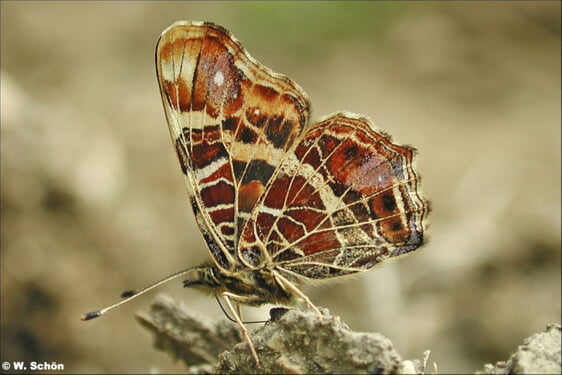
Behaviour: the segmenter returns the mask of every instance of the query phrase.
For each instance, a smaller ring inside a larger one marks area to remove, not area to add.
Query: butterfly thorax
[[[293,305],[293,298],[292,294],[280,285],[275,276],[275,270],[266,268],[254,269],[248,269],[235,272],[224,271],[220,269],[213,264],[204,264],[193,269],[189,275],[190,277],[183,282],[184,287],[194,287],[203,292],[219,296],[226,292],[233,300],[247,305],[258,306],[267,303],[276,303],[286,305]]]

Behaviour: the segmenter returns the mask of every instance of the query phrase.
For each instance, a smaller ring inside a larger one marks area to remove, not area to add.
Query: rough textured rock
[[[149,314],[141,313],[136,315],[137,320],[146,328],[153,333],[155,347],[170,354],[174,360],[181,360],[187,365],[189,373],[212,373],[218,355],[241,341],[241,336],[237,326],[224,320],[216,322],[209,319],[185,308],[170,297],[165,295],[159,295],[151,305]]]
[[[271,318],[261,327],[250,334],[263,367],[257,367],[246,342],[242,340],[237,324],[224,320],[212,321],[189,309],[168,296],[160,295],[153,302],[148,313],[137,314],[138,321],[153,333],[156,348],[168,352],[175,360],[180,359],[186,364],[189,373],[356,373],[424,374],[430,351],[425,352],[423,361],[415,359],[402,361],[389,339],[377,333],[352,332],[338,317],[331,316],[327,309],[320,308],[323,317],[318,317],[312,310],[275,308],[270,311]],[[478,374],[558,374],[562,373],[561,354],[561,324],[552,324],[547,326],[545,331],[529,336],[508,360],[486,365]]]
[[[326,309],[321,309],[323,316],[319,317],[311,310],[290,309],[276,319],[268,321],[265,325],[253,333],[252,339],[264,367],[257,372],[287,373],[397,373],[401,366],[401,358],[394,349],[390,340],[377,333],[365,333],[353,332],[336,317],[331,316]],[[233,372],[252,373],[257,371],[256,365],[252,357],[248,355],[248,348],[246,342],[236,346],[231,350],[220,355],[216,369],[220,372]]]
[[[562,373],[561,345],[561,324],[549,324],[544,332],[537,333],[525,339],[523,345],[519,346],[516,352],[512,354],[508,360],[498,362],[494,365],[490,364],[486,364],[483,371],[477,372],[477,374],[558,374]]]
[[[307,310],[276,308],[271,310],[271,319],[258,329],[251,333],[251,337],[261,362],[262,367],[258,369],[246,342],[241,341],[236,324],[224,321],[215,323],[187,309],[167,296],[160,296],[152,303],[149,314],[137,314],[137,319],[155,335],[155,347],[168,352],[176,359],[180,359],[185,362],[190,372],[201,373],[217,372],[224,373],[420,373],[420,361],[416,360],[403,362],[400,356],[394,349],[390,340],[378,333],[353,332],[337,317],[331,316],[326,309],[321,308],[322,317],[318,317],[313,311]]]

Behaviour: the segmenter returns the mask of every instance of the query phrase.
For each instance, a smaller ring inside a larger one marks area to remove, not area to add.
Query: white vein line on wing
[[[330,232],[335,232],[339,230],[356,228],[360,227],[364,225],[371,225],[380,221],[400,216],[400,215],[418,212],[424,210],[421,208],[416,208],[418,209],[404,211],[399,213],[380,218],[362,222],[357,222],[352,224],[348,224],[344,225],[331,227],[326,229],[318,230],[314,230],[309,232],[292,243],[284,248],[276,252],[272,257],[274,257],[279,254],[300,243],[307,238],[314,234]]]

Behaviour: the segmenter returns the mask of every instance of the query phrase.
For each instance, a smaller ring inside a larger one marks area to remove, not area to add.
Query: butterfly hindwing
[[[414,149],[392,143],[390,137],[377,130],[368,118],[347,113],[337,113],[310,127],[289,152],[268,186],[264,195],[253,212],[242,235],[239,247],[241,259],[251,267],[266,262],[277,268],[308,279],[322,279],[367,270],[385,259],[403,254],[416,249],[423,241],[424,218],[429,207],[417,190],[418,177],[414,165]]]

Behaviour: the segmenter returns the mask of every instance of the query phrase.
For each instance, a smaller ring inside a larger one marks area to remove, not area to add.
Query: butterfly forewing
[[[170,132],[184,175],[199,226],[219,267],[233,270],[239,266],[235,251],[242,228],[284,155],[300,134],[308,120],[309,103],[305,92],[289,78],[275,73],[256,62],[228,31],[215,24],[183,21],[175,23],[163,32],[157,45],[156,62],[160,88]]]
[[[423,241],[424,219],[428,207],[417,190],[418,177],[414,168],[414,152],[412,148],[392,143],[390,137],[376,130],[368,118],[346,113],[338,113],[327,118],[307,130],[281,164],[247,223],[239,245],[240,257],[248,266],[257,266],[261,262],[309,279],[322,279],[367,270],[385,259],[409,252],[421,245]]]

